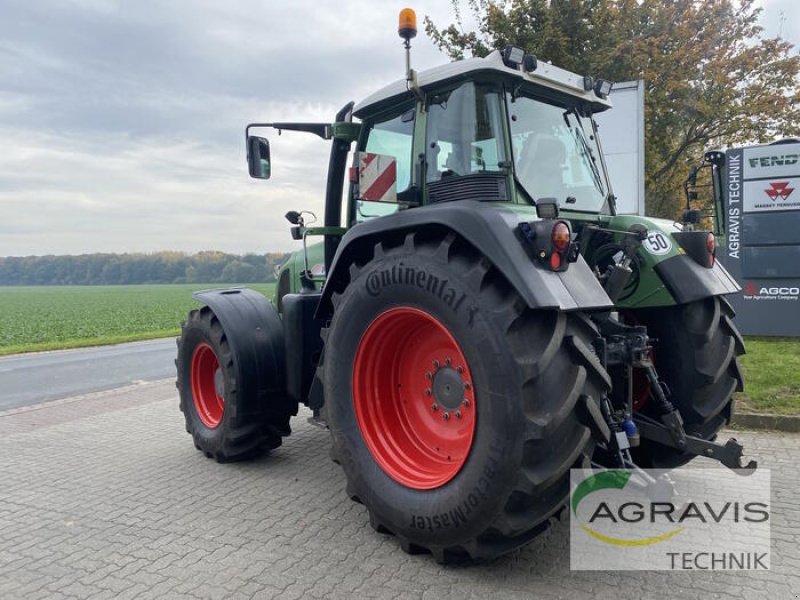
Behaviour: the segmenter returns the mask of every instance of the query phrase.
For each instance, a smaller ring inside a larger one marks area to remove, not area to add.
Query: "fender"
[[[250,289],[237,288],[217,290],[206,290],[195,292],[193,298],[209,306],[223,327],[228,344],[234,357],[235,377],[240,406],[246,414],[262,414],[269,411],[270,405],[277,401],[289,402],[286,392],[285,375],[286,371],[284,337],[282,321],[274,307],[262,294]]]
[[[434,204],[401,212],[362,223],[350,229],[343,237],[335,254],[315,318],[326,320],[333,312],[331,298],[334,291],[343,289],[349,279],[349,265],[359,257],[372,251],[372,246],[390,232],[416,231],[429,227],[444,228],[454,232],[466,240],[485,256],[506,278],[530,308],[556,309],[565,311],[578,310],[608,310],[614,305],[582,257],[565,271],[556,274],[533,263],[526,253],[514,230],[523,218],[510,209],[473,201]]]
[[[711,268],[702,266],[685,253],[665,259],[655,266],[655,271],[678,304],[688,303],[711,296],[724,295],[739,292],[741,288],[735,280],[717,260]]]
[[[705,255],[705,237],[699,232],[683,232],[673,221],[662,219],[632,215],[620,215],[611,218],[607,226],[614,231],[625,231],[635,224],[645,225],[650,235],[639,251],[639,257],[643,264],[643,272],[653,271],[655,277],[628,301],[620,304],[636,308],[688,303],[708,297],[724,295],[738,292],[742,289],[717,259],[710,265]],[[653,293],[656,287],[660,287],[669,293],[668,297],[657,300]]]

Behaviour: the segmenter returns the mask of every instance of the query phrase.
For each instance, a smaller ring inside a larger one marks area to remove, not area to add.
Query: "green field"
[[[176,285],[4,287],[0,287],[0,355],[37,351],[115,343],[176,335],[188,311],[198,304],[190,297],[193,291],[221,285],[184,284]],[[271,298],[275,284],[247,284]]]
[[[189,309],[198,305],[190,296],[193,291],[216,286],[197,284],[177,285],[88,286],[46,287],[0,287],[0,356],[16,353],[115,343],[176,335]],[[739,411],[800,414],[800,341],[788,338],[746,338],[747,354],[741,359],[746,381],[746,392],[739,396]],[[247,285],[271,297],[275,284],[253,284]]]

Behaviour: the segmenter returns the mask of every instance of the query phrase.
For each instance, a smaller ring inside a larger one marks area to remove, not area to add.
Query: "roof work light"
[[[502,55],[503,61],[506,66],[517,69],[523,60],[526,52],[521,48],[509,45],[503,50]]]
[[[610,93],[613,87],[613,83],[609,81],[602,79],[598,79],[594,85],[594,90],[596,95],[601,98],[605,99]]]

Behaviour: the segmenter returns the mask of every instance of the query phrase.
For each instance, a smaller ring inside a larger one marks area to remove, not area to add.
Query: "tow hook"
[[[730,438],[724,445],[686,434],[680,416],[676,410],[661,417],[661,423],[642,415],[635,415],[634,420],[642,436],[653,441],[700,456],[704,456],[718,461],[739,474],[748,475],[757,468],[757,461],[751,459],[746,465],[742,465],[743,446],[734,438]]]

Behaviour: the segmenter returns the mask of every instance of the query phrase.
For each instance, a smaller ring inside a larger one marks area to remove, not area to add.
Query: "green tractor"
[[[715,258],[714,235],[662,220],[617,214],[593,115],[610,108],[608,82],[570,73],[514,48],[416,73],[408,65],[414,13],[402,12],[400,29],[407,55],[406,78],[380,90],[359,104],[348,103],[331,123],[256,123],[246,127],[249,175],[267,180],[271,167],[269,142],[249,132],[256,127],[312,133],[331,142],[323,225],[314,227],[307,212],[289,211],[292,237],[304,245],[280,270],[274,301],[248,289],[209,290],[194,295],[204,306],[190,313],[178,341],[177,384],[187,429],[199,450],[221,462],[245,459],[280,445],[301,403],[313,411],[312,421],[331,431],[333,459],[345,470],[347,495],[365,505],[375,530],[393,534],[406,552],[431,552],[439,562],[488,559],[527,543],[559,516],[568,498],[570,468],[678,467],[699,454],[740,469],[743,449],[735,440],[716,444],[716,433],[731,420],[734,394],[744,383],[736,357],[745,351],[726,296],[740,289]]]

